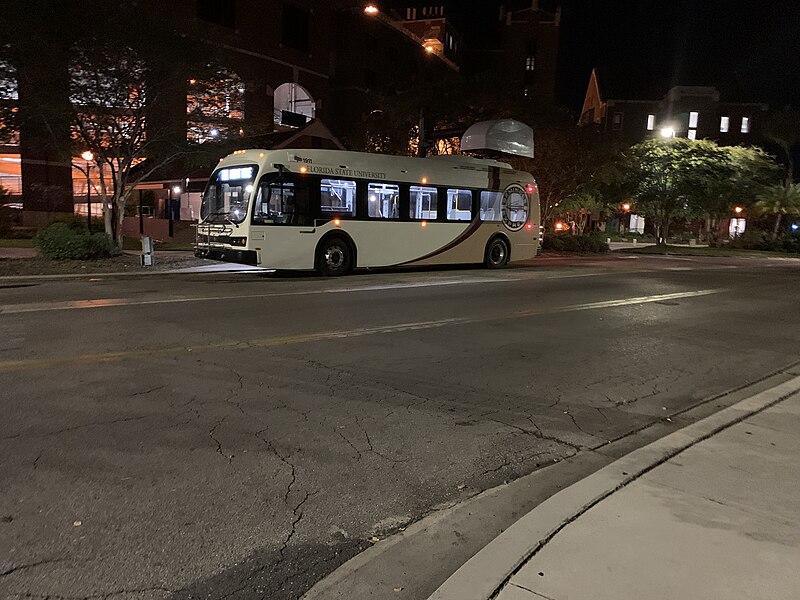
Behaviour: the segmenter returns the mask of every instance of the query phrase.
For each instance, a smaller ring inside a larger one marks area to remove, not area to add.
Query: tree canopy
[[[647,140],[632,147],[623,154],[617,172],[624,190],[630,194],[636,212],[654,220],[658,242],[665,245],[671,222],[677,217],[690,218],[711,217],[715,219],[730,213],[736,203],[750,204],[755,194],[765,185],[777,177],[778,167],[767,154],[757,148],[721,147],[711,141],[677,138]]]

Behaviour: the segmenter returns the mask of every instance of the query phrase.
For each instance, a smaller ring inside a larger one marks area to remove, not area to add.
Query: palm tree
[[[787,181],[786,184],[767,187],[758,197],[758,201],[753,206],[759,214],[776,214],[776,219],[772,239],[776,239],[779,231],[783,215],[800,215],[800,184],[793,184]]]

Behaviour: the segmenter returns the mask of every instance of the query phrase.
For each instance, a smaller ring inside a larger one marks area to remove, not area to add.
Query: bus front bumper
[[[258,263],[256,250],[237,250],[222,248],[196,247],[195,252],[195,256],[199,258],[204,258],[214,260],[237,263],[255,266]]]

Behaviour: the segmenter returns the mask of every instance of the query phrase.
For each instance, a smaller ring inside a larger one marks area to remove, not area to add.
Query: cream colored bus
[[[214,171],[203,196],[196,243],[196,256],[281,270],[317,270],[326,276],[343,275],[357,268],[469,263],[482,263],[491,268],[503,267],[511,260],[525,260],[536,256],[540,241],[538,189],[532,176],[501,162],[464,156],[438,156],[424,159],[330,150],[268,150],[239,150],[221,160]]]

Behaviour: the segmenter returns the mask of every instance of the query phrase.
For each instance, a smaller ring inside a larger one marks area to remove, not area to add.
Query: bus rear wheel
[[[343,238],[336,237],[329,239],[322,243],[318,250],[317,261],[318,269],[321,274],[325,276],[339,276],[347,274],[352,270],[352,252],[347,242]]]
[[[494,269],[505,267],[508,263],[509,259],[509,250],[507,242],[499,236],[490,241],[486,248],[485,259],[484,263],[487,268]]]

